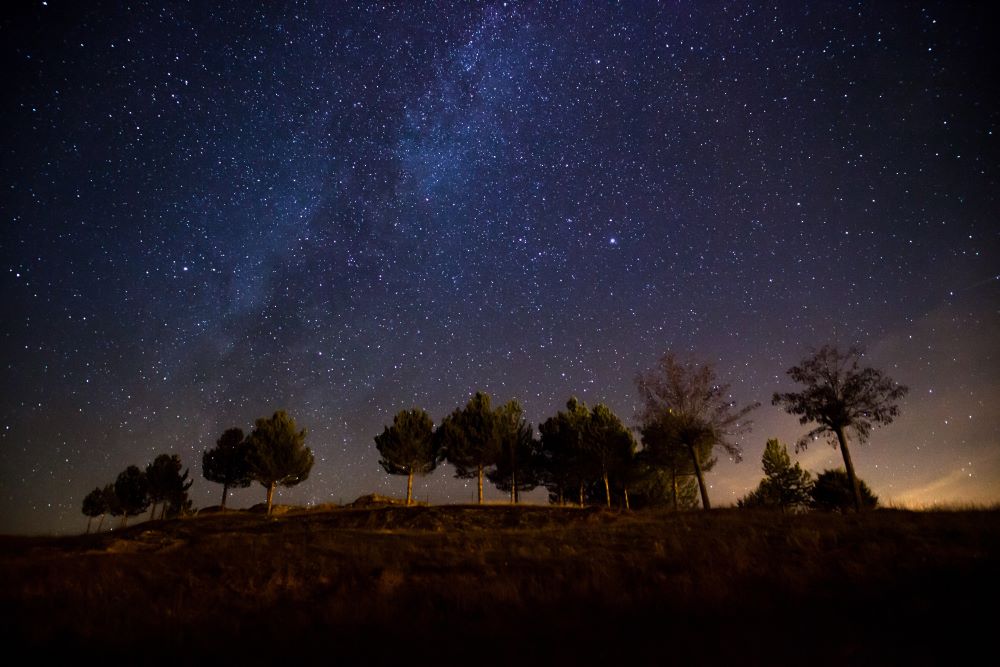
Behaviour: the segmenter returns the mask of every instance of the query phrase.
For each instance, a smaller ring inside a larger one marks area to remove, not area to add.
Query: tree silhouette
[[[122,528],[126,527],[128,517],[143,512],[149,507],[150,501],[148,493],[148,482],[145,473],[133,464],[117,476],[114,486],[115,493],[122,516]]]
[[[297,431],[294,420],[283,410],[279,410],[270,418],[256,419],[254,428],[247,439],[250,444],[249,468],[253,479],[259,482],[267,491],[267,516],[271,514],[274,490],[278,485],[290,487],[306,480],[314,463],[314,458],[310,449],[304,446],[306,430]]]
[[[407,506],[412,505],[412,483],[414,474],[424,475],[434,470],[440,459],[439,442],[434,433],[433,421],[425,411],[416,408],[399,412],[394,418],[392,426],[387,426],[380,435],[375,436],[376,447],[382,457],[379,462],[389,475],[407,475],[407,485],[406,502]]]
[[[115,490],[115,484],[111,483],[104,486],[101,490],[104,505],[107,509],[107,513],[114,517],[123,516],[123,512],[122,507]],[[99,531],[103,522],[103,514],[96,530]]]
[[[510,401],[499,409],[499,418],[503,421],[502,428],[503,434],[499,454],[493,468],[486,473],[487,478],[500,490],[510,492],[511,504],[517,504],[521,491],[529,491],[538,485],[534,462],[537,446],[531,425],[525,422],[522,409],[518,402]]]
[[[610,476],[617,473],[623,475],[635,452],[635,441],[630,431],[606,405],[597,404],[590,412],[584,427],[583,447],[590,464],[603,483],[607,508],[611,506]],[[624,488],[626,506],[627,504],[627,484]]]
[[[225,431],[216,442],[216,447],[203,453],[202,462],[203,475],[208,481],[223,484],[223,493],[220,508],[225,509],[229,488],[246,488],[252,483],[252,478],[249,466],[250,452],[250,447],[241,428],[233,427]]]
[[[762,465],[765,476],[756,489],[737,502],[739,507],[778,507],[783,511],[809,506],[811,499],[812,478],[808,471],[803,470],[797,461],[793,466],[786,447],[776,439],[768,439],[762,458]]]
[[[501,455],[505,438],[516,437],[511,433],[511,421],[503,415],[508,411],[521,410],[514,400],[496,410],[492,409],[490,395],[478,391],[463,408],[455,410],[442,421],[438,433],[445,458],[456,470],[456,478],[478,478],[478,504],[483,503],[483,478],[487,470],[495,465]]]
[[[88,519],[86,533],[89,534],[92,520],[95,517],[100,516],[102,521],[109,508],[108,507],[103,490],[99,486],[86,495],[82,503],[82,512]],[[100,521],[99,523],[98,532],[100,529]]]
[[[801,438],[796,445],[796,451],[805,449],[810,441],[826,434],[831,445],[840,447],[843,457],[847,476],[853,490],[855,510],[863,510],[863,498],[848,446],[847,431],[853,431],[859,443],[866,442],[873,428],[890,424],[898,414],[899,410],[896,402],[907,394],[908,388],[883,375],[881,371],[860,365],[863,350],[853,346],[843,353],[835,346],[827,345],[787,371],[792,380],[806,386],[801,392],[775,393],[772,400],[773,405],[780,405],[789,413],[798,416],[801,424],[815,423],[819,425]]]
[[[651,498],[655,498],[663,490],[659,487],[668,481],[665,497],[674,511],[696,506],[699,488],[692,457],[687,446],[676,437],[675,416],[668,412],[655,421],[645,423],[639,428],[643,448],[638,457],[641,462],[661,471],[665,479],[646,480],[646,494]],[[718,460],[712,456],[713,448],[712,443],[706,440],[699,444],[696,452],[702,473],[710,472]],[[690,503],[693,488],[694,504]]]
[[[178,455],[160,454],[146,469],[146,475],[148,486],[148,493],[152,506],[150,518],[154,520],[157,504],[162,503],[160,518],[163,519],[167,513],[168,505],[178,508],[185,504],[187,497],[187,491],[193,483],[187,479],[190,472],[186,470],[181,474],[182,464]]]
[[[645,404],[641,417],[643,428],[659,421],[663,436],[687,449],[699,484],[703,509],[711,509],[699,453],[705,448],[721,448],[736,461],[741,460],[741,447],[731,439],[750,430],[750,422],[745,416],[758,405],[752,404],[736,410],[734,402],[728,399],[729,385],[719,383],[710,364],[701,366],[680,362],[671,352],[662,357],[655,368],[637,377],[637,386]]]
[[[818,476],[811,490],[811,503],[814,508],[827,511],[838,511],[845,514],[852,508],[856,508],[853,485],[844,469],[825,470]],[[856,479],[857,487],[860,492],[863,507],[869,509],[877,506],[878,499],[863,480]]]
[[[584,436],[590,417],[590,411],[573,396],[567,403],[566,411],[560,411],[539,425],[540,438],[539,461],[539,468],[543,485],[548,489],[551,501],[563,505],[566,491],[575,490],[578,494],[578,502],[581,507],[585,504],[585,489],[590,477],[590,460],[585,449]]]

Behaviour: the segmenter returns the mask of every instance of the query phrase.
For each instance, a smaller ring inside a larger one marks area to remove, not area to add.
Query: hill
[[[530,506],[382,507],[291,510],[271,519],[249,512],[230,512],[180,520],[149,522],[111,533],[61,538],[0,537],[0,616],[8,650],[69,651],[81,657],[167,664],[182,659],[271,661],[308,655],[378,664],[433,661],[456,664],[619,664],[626,662],[880,664],[952,662],[991,644],[992,620],[977,609],[991,609],[999,595],[1000,515],[997,511],[917,512],[882,510],[860,515],[798,515],[730,510],[703,513],[633,512]]]

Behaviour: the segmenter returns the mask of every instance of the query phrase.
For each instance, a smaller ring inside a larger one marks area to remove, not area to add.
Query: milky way
[[[668,350],[714,365],[738,401],[762,401],[740,463],[723,460],[709,476],[714,502],[729,505],[757,483],[766,438],[792,443],[808,429],[768,404],[773,391],[792,389],[783,371],[823,343],[864,344],[868,361],[911,388],[898,420],[854,453],[859,473],[883,500],[908,505],[1000,502],[998,206],[998,72],[992,10],[953,3],[592,3],[264,3],[217,9],[198,3],[49,3],[3,10],[4,97],[2,283],[4,302],[0,412],[0,532],[78,531],[82,496],[132,463],[145,465],[159,453],[177,453],[192,470],[195,506],[217,504],[221,488],[201,478],[200,455],[226,429],[285,408],[305,428],[318,463],[308,481],[279,495],[282,503],[345,502],[367,492],[401,494],[406,481],[383,473],[372,439],[399,409],[420,406],[438,420],[479,390],[520,401],[536,425],[575,395],[589,403],[605,402],[633,425],[637,406],[634,378]],[[446,466],[414,485],[417,497],[435,502],[468,502],[475,490]],[[839,453],[819,442],[797,458],[814,472],[840,464]],[[236,506],[263,501],[261,487],[234,493]]]

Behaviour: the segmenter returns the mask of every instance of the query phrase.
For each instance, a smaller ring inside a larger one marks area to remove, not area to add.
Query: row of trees
[[[719,382],[711,366],[683,362],[668,353],[648,372],[636,378],[643,406],[638,416],[640,444],[609,407],[599,404],[591,409],[572,397],[566,408],[539,425],[537,439],[516,400],[493,409],[489,395],[477,392],[466,406],[449,414],[435,430],[431,417],[421,409],[402,410],[375,440],[382,467],[390,474],[407,476],[407,504],[412,503],[412,476],[429,473],[443,460],[454,466],[458,478],[477,478],[478,502],[482,502],[484,477],[511,494],[511,502],[517,502],[519,492],[545,486],[553,502],[563,502],[567,493],[574,493],[582,506],[589,496],[600,495],[609,507],[615,495],[629,508],[630,490],[643,489],[645,500],[664,499],[679,507],[695,483],[704,510],[711,506],[704,474],[714,466],[718,449],[738,461],[742,453],[736,437],[751,430],[748,415],[759,403],[739,407],[730,399],[729,386]],[[846,477],[856,510],[865,507],[865,495],[855,472],[848,444],[849,432],[862,444],[875,427],[891,423],[898,414],[897,402],[908,390],[875,369],[861,366],[862,351],[853,347],[844,352],[827,345],[787,371],[789,376],[804,387],[801,391],[773,394],[772,401],[814,428],[799,440],[795,450],[800,451],[822,435],[843,453]]]
[[[158,506],[160,510],[160,518],[172,517],[190,509],[191,504],[187,492],[193,482],[188,480],[188,470],[182,471],[182,463],[177,455],[160,454],[144,470],[132,464],[119,474],[114,483],[95,488],[83,500],[82,511],[88,518],[87,532],[89,532],[93,518],[99,517],[98,532],[107,514],[121,517],[121,526],[125,528],[129,516],[134,516],[142,513],[151,507],[150,518],[155,518]]]

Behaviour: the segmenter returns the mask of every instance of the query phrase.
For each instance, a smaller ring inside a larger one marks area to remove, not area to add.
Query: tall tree
[[[874,427],[890,424],[899,413],[897,402],[906,395],[908,388],[895,382],[878,370],[859,364],[864,352],[858,347],[853,346],[843,353],[835,346],[827,345],[787,371],[792,380],[806,387],[800,392],[774,393],[772,403],[781,406],[790,414],[798,416],[801,424],[816,423],[816,427],[800,439],[796,445],[796,451],[805,449],[810,441],[824,435],[833,448],[839,446],[843,457],[847,476],[853,491],[855,510],[860,511],[864,508],[862,493],[848,446],[848,432],[853,431],[859,443],[865,443]]]
[[[434,423],[425,411],[416,408],[402,411],[395,415],[392,426],[387,426],[380,435],[375,436],[376,447],[382,457],[379,462],[390,475],[407,475],[406,505],[412,505],[412,488],[414,475],[424,475],[434,470],[440,460],[439,442],[434,433]]]
[[[148,483],[145,472],[134,465],[129,465],[117,478],[114,485],[115,494],[122,514],[122,528],[126,527],[128,517],[143,512],[149,507],[150,501],[148,493]]]
[[[704,448],[714,449],[720,448],[738,462],[741,458],[741,447],[733,438],[750,430],[751,423],[746,415],[758,406],[754,403],[738,409],[729,397],[729,385],[719,383],[712,366],[681,362],[670,352],[659,360],[657,366],[637,378],[637,385],[644,402],[641,420],[643,427],[660,421],[666,436],[686,449],[691,459],[701,494],[703,509],[711,509],[699,453]]]
[[[278,485],[289,487],[296,485],[307,478],[314,463],[314,457],[310,449],[304,445],[307,430],[298,431],[294,421],[284,410],[279,410],[270,418],[260,418],[256,420],[254,428],[248,437],[250,447],[249,466],[252,478],[261,484],[267,491],[267,516],[271,514],[274,491]]]
[[[792,464],[787,448],[776,439],[768,439],[762,458],[762,466],[765,476],[756,489],[737,502],[740,507],[777,507],[784,511],[808,506],[811,499],[812,478],[808,471],[803,470],[798,462]]]
[[[154,519],[157,505],[162,503],[160,519],[163,519],[166,515],[169,504],[183,504],[187,496],[186,492],[190,487],[192,482],[188,480],[189,471],[181,472],[182,464],[178,455],[161,454],[156,457],[152,463],[147,466],[146,475],[148,486],[148,492],[152,507],[150,518]]]
[[[501,455],[505,438],[511,437],[510,420],[504,416],[506,411],[520,410],[515,400],[495,410],[491,406],[490,395],[478,391],[463,408],[454,411],[444,419],[437,431],[445,458],[456,470],[456,477],[468,479],[477,478],[477,500],[480,505],[483,501],[483,479],[487,471],[495,466]]]
[[[104,516],[109,509],[102,489],[99,486],[85,496],[82,503],[82,511],[84,515],[88,517],[86,533],[90,532],[91,523],[93,518],[100,516],[102,521]]]
[[[208,480],[223,485],[221,508],[225,510],[229,488],[246,488],[252,483],[252,478],[249,466],[250,454],[250,447],[244,435],[244,431],[236,426],[225,431],[216,442],[216,447],[203,453],[202,462],[203,476]]]
[[[493,468],[487,472],[487,478],[500,490],[509,492],[512,505],[519,502],[519,494],[523,491],[529,491],[538,485],[534,461],[537,449],[532,426],[524,420],[522,407],[515,401],[510,401],[499,409],[499,417],[502,421],[501,426],[502,436],[499,455]]]
[[[542,474],[542,483],[548,489],[551,501],[563,505],[567,493],[572,492],[576,493],[581,507],[585,504],[585,489],[592,473],[588,469],[590,460],[585,449],[584,436],[590,417],[590,411],[573,396],[567,403],[565,411],[559,411],[540,425],[539,468]]]
[[[123,512],[122,507],[115,490],[115,484],[111,483],[104,486],[101,490],[104,505],[107,509],[107,513],[114,517],[122,516]],[[98,525],[97,530],[99,532],[103,523],[104,516],[102,515]]]
[[[590,412],[584,428],[583,447],[593,468],[603,482],[607,507],[611,507],[610,477],[615,474],[623,475],[635,453],[635,441],[630,431],[612,411],[605,404],[597,404]],[[627,504],[627,484],[623,487]]]

